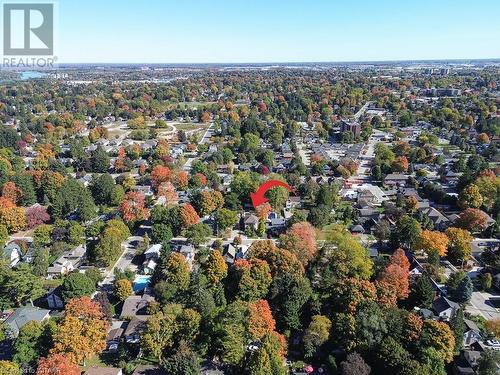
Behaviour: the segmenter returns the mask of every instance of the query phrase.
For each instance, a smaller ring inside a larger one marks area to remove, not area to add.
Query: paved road
[[[368,108],[368,106],[373,102],[369,101],[367,102],[366,102],[354,116],[354,119],[357,121],[364,113]]]
[[[139,236],[130,236],[122,245],[123,253],[114,265],[106,274],[105,278],[100,284],[102,289],[108,289],[112,284],[114,280],[114,270],[119,269],[123,270],[128,267],[130,268],[132,260],[135,256],[138,242],[142,241],[143,238]]]
[[[212,135],[213,131],[213,123],[211,123],[209,127],[207,129],[199,143],[200,145],[204,144],[209,140]],[[184,165],[183,168],[185,171],[189,171],[191,168],[192,163],[198,158],[188,158],[188,159]]]

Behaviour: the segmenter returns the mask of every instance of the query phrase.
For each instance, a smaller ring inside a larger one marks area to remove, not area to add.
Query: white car
[[[487,340],[486,343],[488,346],[492,346],[491,347],[500,349],[500,341],[498,340]]]

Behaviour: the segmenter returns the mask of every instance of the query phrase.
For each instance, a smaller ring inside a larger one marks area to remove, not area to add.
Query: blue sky
[[[59,0],[58,62],[135,62],[158,63],[247,62],[351,61],[483,58],[500,58],[500,0],[412,0],[342,0],[251,0]]]

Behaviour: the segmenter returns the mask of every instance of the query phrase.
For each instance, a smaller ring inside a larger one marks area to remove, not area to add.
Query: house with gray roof
[[[4,321],[4,325],[8,328],[11,334],[14,338],[18,336],[20,330],[24,325],[30,321],[34,321],[41,322],[49,318],[50,310],[40,308],[32,306],[24,306],[19,308],[18,308]]]

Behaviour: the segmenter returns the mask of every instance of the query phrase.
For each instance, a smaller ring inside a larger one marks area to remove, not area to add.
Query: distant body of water
[[[45,76],[48,74],[36,71],[24,71],[22,72],[21,73],[21,79],[24,80],[34,79],[46,77]]]

